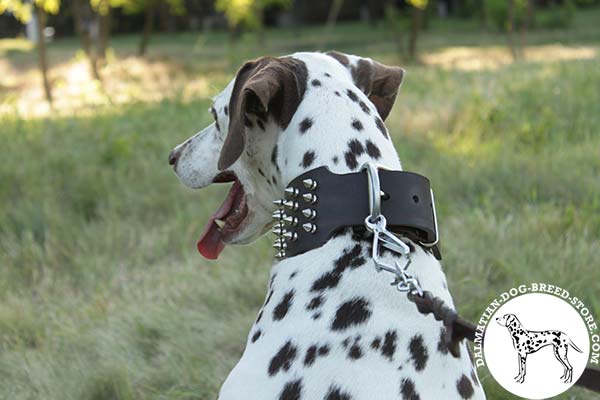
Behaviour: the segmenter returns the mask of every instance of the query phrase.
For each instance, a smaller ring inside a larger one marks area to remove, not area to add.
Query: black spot
[[[360,101],[359,100],[358,96],[351,90],[349,88],[346,92],[347,96],[349,97],[351,101],[356,102]]]
[[[312,298],[306,308],[308,310],[314,310],[318,308],[322,304],[323,298],[322,296],[318,296],[313,298]]]
[[[334,94],[339,97],[340,95],[341,94],[337,91],[335,91]]]
[[[345,270],[349,268],[353,269],[363,265],[366,261],[364,257],[360,256],[363,248],[358,244],[353,247],[345,249],[342,255],[334,261],[334,266],[333,270],[324,273],[314,282],[311,288],[312,292],[333,288],[337,286]]]
[[[377,127],[386,139],[388,138],[388,135],[387,130],[383,122],[380,117],[376,116],[375,118],[375,122]]]
[[[471,383],[467,376],[463,374],[459,380],[458,380],[456,385],[458,392],[463,399],[468,399],[472,397],[474,393],[474,391]]]
[[[259,168],[258,169],[259,174],[265,178],[266,178],[266,176],[264,172]]]
[[[314,151],[308,151],[304,154],[303,159],[303,160],[301,164],[302,167],[307,168],[313,163],[315,158],[315,154]]]
[[[287,341],[273,357],[270,362],[268,370],[269,375],[272,376],[276,374],[281,370],[288,371],[291,367],[291,366],[297,355],[297,348],[292,345],[291,341]]]
[[[262,120],[261,119],[257,119],[257,125],[258,125],[260,129],[264,131],[265,130],[265,126]]]
[[[373,143],[369,140],[367,140],[366,143],[366,150],[368,155],[374,159],[377,160],[381,157],[381,153],[378,147]]]
[[[302,380],[298,378],[298,380],[287,382],[284,387],[279,397],[279,400],[301,400],[302,384]]]
[[[269,293],[263,305],[264,308],[268,303],[269,303],[271,299],[273,294],[273,290],[271,289],[270,289]],[[272,286],[271,284],[270,286]]]
[[[300,129],[300,133],[302,134],[306,133],[307,130],[311,128],[314,122],[312,118],[307,117],[302,120],[299,125]]]
[[[342,342],[342,345],[345,349],[348,348],[348,347],[350,343],[350,338],[349,337],[345,338]]]
[[[212,108],[211,106],[210,111],[212,113],[215,123],[215,125],[218,131],[220,131],[220,128],[218,120],[218,116],[216,111],[213,106]]]
[[[252,128],[253,126],[253,124],[251,120],[246,116],[244,118],[244,125],[249,128]]]
[[[440,333],[438,344],[437,348],[440,353],[444,354],[448,354],[449,350],[448,344],[446,340],[446,337],[447,331],[445,327],[442,327]]]
[[[298,271],[294,271],[294,272],[290,274],[289,279],[290,280],[292,279],[297,275]]]
[[[349,352],[348,353],[348,357],[354,360],[361,358],[363,354],[361,347],[356,343],[354,343],[350,348]]]
[[[375,350],[379,349],[379,348],[381,344],[381,339],[380,337],[376,337],[372,342],[371,344],[371,348],[373,348]]]
[[[316,345],[312,345],[307,349],[306,354],[304,360],[304,365],[309,366],[313,364],[316,358],[317,354],[317,347]]]
[[[339,160],[338,156],[334,156],[332,159],[333,162],[336,166],[339,162]]]
[[[294,290],[291,290],[285,294],[279,304],[274,308],[273,313],[273,319],[277,321],[283,319],[291,307],[294,296]]]
[[[357,139],[353,139],[348,142],[349,151],[353,154],[357,156],[358,156],[362,155],[365,151],[363,146]]]
[[[228,106],[224,106],[224,109],[223,109],[225,116],[228,116]]]
[[[318,351],[320,356],[325,356],[329,354],[329,350],[330,350],[328,345],[321,345]]]
[[[428,358],[428,354],[427,350],[424,345],[423,338],[420,334],[416,334],[411,340],[409,344],[409,351],[412,359],[415,365],[415,370],[420,371],[425,368]]]
[[[255,324],[258,324],[260,321],[262,317],[263,313],[264,310],[262,308],[259,313],[255,322]]]
[[[261,331],[259,330],[258,329],[252,337],[251,342],[253,343],[257,341],[260,337],[261,335]]]
[[[403,400],[420,400],[420,396],[418,394],[415,389],[415,386],[413,381],[407,378],[406,378],[402,380],[400,390],[401,395]]]
[[[331,77],[331,75],[329,73],[325,72],[324,75],[326,77]]]
[[[352,152],[348,151],[344,153],[345,162],[349,169],[354,170],[358,165],[358,163],[356,157]]]
[[[337,309],[335,317],[332,323],[331,329],[335,331],[344,330],[352,326],[358,325],[363,323],[369,319],[371,315],[370,305],[368,301],[361,297],[357,297],[344,303]]]
[[[313,87],[317,87],[321,86],[321,82],[317,79],[313,79],[311,82],[311,83]]]
[[[324,399],[325,400],[352,400],[352,397],[348,394],[342,391],[339,387],[333,386],[331,386],[328,391]]]
[[[275,176],[276,175],[272,175],[272,181],[274,185],[277,185],[277,180]]]
[[[362,111],[368,115],[370,115],[370,110],[366,103],[364,103],[361,99],[359,102],[359,106],[361,107]]]
[[[383,344],[381,348],[381,352],[383,356],[387,357],[390,361],[392,360],[396,349],[396,345],[397,333],[396,331],[388,331],[385,335]]]
[[[311,290],[314,291],[324,290],[330,288],[336,287],[341,279],[341,273],[334,270],[325,273],[320,276],[313,284]]]
[[[319,313],[321,312],[317,313],[313,315],[312,314],[312,319],[315,320],[320,318],[321,317],[321,313]]]
[[[277,145],[276,145],[275,145],[272,151],[271,157],[271,161],[273,164],[273,165],[277,166],[278,147]]]
[[[356,130],[359,131],[363,130],[363,124],[357,119],[353,119],[351,126]]]

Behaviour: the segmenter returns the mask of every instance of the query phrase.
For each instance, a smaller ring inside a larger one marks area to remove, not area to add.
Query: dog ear
[[[229,130],[221,151],[218,163],[219,170],[227,169],[240,157],[247,141],[247,128],[251,123],[248,116],[253,115],[261,119],[270,117],[284,129],[288,126],[304,95],[308,73],[304,62],[290,57],[266,57],[253,61],[247,62],[237,73],[229,104],[230,116]]]
[[[403,79],[405,72],[402,68],[393,66],[387,66],[367,58],[361,58],[354,56],[349,56],[335,51],[331,51],[326,54],[334,58],[343,65],[350,70],[355,84],[362,91],[367,95],[369,99],[375,106],[382,119],[385,120],[389,114],[392,108]],[[356,62],[350,62],[356,60]]]

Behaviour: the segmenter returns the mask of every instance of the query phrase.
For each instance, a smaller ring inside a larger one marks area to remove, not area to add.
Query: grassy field
[[[210,98],[231,78],[241,60],[266,53],[279,54],[314,48],[321,31],[314,29],[269,32],[265,48],[259,49],[250,35],[233,48],[223,35],[166,34],[152,40],[149,59],[134,58],[136,36],[114,38],[114,53],[104,70],[105,88],[87,81],[87,71],[74,39],[59,40],[49,47],[57,107],[52,113],[41,101],[34,50],[21,40],[0,40],[0,138],[2,153],[0,168],[0,399],[102,400],[107,399],[212,399],[243,349],[246,335],[264,298],[272,251],[267,237],[246,248],[228,248],[216,264],[201,259],[194,244],[209,213],[220,203],[226,189],[215,187],[196,193],[181,186],[165,161],[174,145],[209,123]],[[490,300],[516,283],[551,282],[578,294],[600,319],[600,72],[600,13],[580,12],[571,31],[532,32],[524,61],[510,63],[503,36],[460,22],[434,22],[423,38],[421,63],[404,65],[409,73],[388,123],[405,168],[430,176],[436,192],[447,275],[460,312],[475,320]],[[330,47],[400,64],[384,27],[343,25],[334,33]],[[484,370],[481,375],[490,399],[510,398]],[[562,399],[593,399],[592,393],[573,388]]]

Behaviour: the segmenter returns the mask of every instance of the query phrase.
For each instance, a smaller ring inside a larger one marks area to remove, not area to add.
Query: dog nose
[[[172,150],[169,155],[168,158],[169,165],[175,166],[179,158],[181,153],[179,148],[176,148]]]

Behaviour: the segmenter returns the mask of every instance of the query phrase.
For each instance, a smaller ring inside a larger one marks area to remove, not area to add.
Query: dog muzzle
[[[387,170],[380,167],[372,170],[364,169],[358,172],[345,174],[336,174],[330,171],[328,167],[324,166],[306,172],[292,180],[285,189],[285,198],[274,202],[280,208],[273,213],[273,217],[277,222],[272,231],[278,236],[273,246],[278,250],[277,258],[292,257],[322,246],[337,232],[345,228],[354,227],[360,229],[365,227],[366,219],[372,215],[372,207],[375,203],[387,222],[387,229],[400,237],[404,237],[432,252],[437,259],[441,259],[435,204],[429,180],[424,176],[411,172]],[[372,193],[373,188],[368,173],[378,173],[380,185],[379,193]]]

